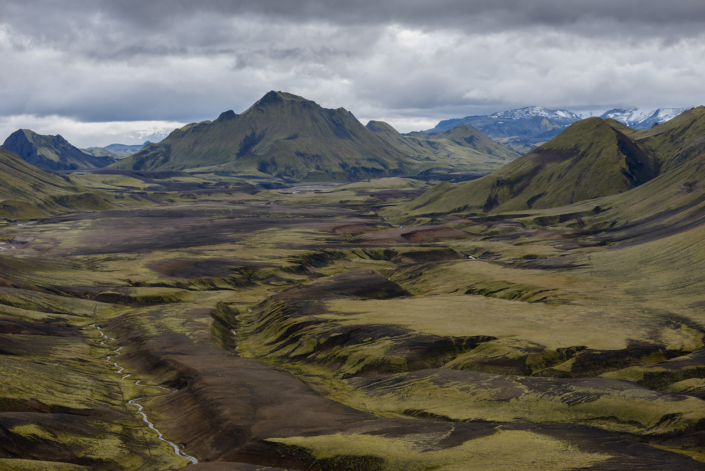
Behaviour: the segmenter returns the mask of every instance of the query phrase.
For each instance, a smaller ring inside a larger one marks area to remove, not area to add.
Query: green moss
[[[35,460],[13,459],[0,458],[0,468],[7,471],[87,471],[91,470],[91,467],[78,465],[69,463],[53,462]]]
[[[469,440],[457,446],[445,448],[437,446],[448,435],[439,433],[411,434],[400,437],[388,437],[383,435],[345,434],[269,439],[269,441],[284,445],[283,452],[301,456],[301,452],[309,453],[313,463],[322,465],[324,469],[338,469],[341,465],[348,469],[367,469],[402,470],[407,471],[437,469],[450,470],[473,469],[488,469],[507,470],[528,469],[565,470],[591,466],[609,459],[609,455],[581,452],[573,448],[569,443],[529,431],[508,431],[500,430],[490,436]]]

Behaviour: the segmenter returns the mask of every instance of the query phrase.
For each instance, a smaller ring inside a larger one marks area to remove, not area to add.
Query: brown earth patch
[[[392,229],[365,234],[361,238],[361,242],[367,244],[411,243],[417,244],[422,243],[438,241],[460,239],[468,237],[468,234],[460,230],[445,226],[419,226],[415,227],[411,227]]]
[[[41,335],[48,336],[71,337],[81,336],[75,327],[68,324],[57,322],[34,322],[22,320],[14,317],[4,316],[0,315],[0,334],[27,335]]]
[[[213,259],[184,259],[178,258],[153,262],[147,265],[147,267],[163,275],[174,278],[187,279],[199,278],[224,277],[230,275],[233,269],[240,268],[267,268],[272,267],[272,265],[241,260]]]

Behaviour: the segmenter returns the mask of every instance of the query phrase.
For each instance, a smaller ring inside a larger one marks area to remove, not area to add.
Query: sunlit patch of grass
[[[78,465],[70,463],[52,462],[35,460],[13,459],[0,458],[0,468],[7,471],[87,471],[91,470],[91,467]]]
[[[587,467],[610,459],[609,455],[579,451],[567,442],[529,431],[499,430],[492,435],[466,441],[460,445],[446,448],[440,444],[447,434],[411,434],[399,437],[379,435],[351,434],[347,435],[341,434],[306,437],[275,438],[267,440],[292,448],[291,451],[304,450],[317,462],[340,466],[351,465],[365,466],[365,469],[419,471],[431,469],[446,470],[484,469],[501,470],[535,469],[564,470]]]

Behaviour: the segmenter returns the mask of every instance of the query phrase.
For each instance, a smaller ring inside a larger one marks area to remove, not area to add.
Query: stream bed
[[[163,441],[169,444],[177,455],[188,460],[194,465],[199,461],[194,457],[185,453],[177,444],[164,438],[163,434],[159,431],[149,419],[147,415],[144,411],[144,407],[137,401],[162,396],[151,396],[139,397],[128,401],[129,405],[138,407],[138,413],[142,416],[143,420],[148,426],[151,429],[157,433],[159,440]],[[125,368],[120,366],[111,358],[115,355],[120,355],[120,350],[124,347],[121,346],[112,352],[114,354],[106,356],[106,361],[112,364],[116,369],[115,374],[122,374]],[[99,326],[92,324],[90,326],[97,330],[103,340],[100,341],[100,345],[105,345],[105,343],[115,341],[115,339],[105,335]],[[156,386],[141,384],[140,379],[135,382],[135,386],[157,388],[167,391],[167,393],[163,395],[176,393],[178,391],[161,386]],[[131,376],[129,373],[121,377],[125,379]]]

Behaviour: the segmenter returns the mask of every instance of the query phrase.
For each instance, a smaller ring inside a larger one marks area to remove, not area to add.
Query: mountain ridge
[[[365,126],[374,132],[387,142],[407,154],[418,159],[432,159],[439,164],[444,161],[449,170],[462,171],[467,171],[462,161],[474,162],[476,167],[471,170],[478,171],[492,171],[519,157],[519,154],[507,147],[489,138],[472,126],[462,125],[437,134],[427,134],[415,133],[401,134],[386,122],[378,121],[371,121]]]
[[[38,134],[28,129],[20,129],[11,134],[3,143],[2,147],[15,154],[30,164],[40,168],[52,170],[71,170],[89,168],[102,168],[115,161],[111,156],[99,157],[87,154],[72,145],[60,135],[55,136]]]
[[[522,108],[495,113],[488,115],[477,115],[441,121],[434,128],[421,132],[425,134],[442,132],[460,125],[472,125],[485,135],[496,141],[506,145],[519,153],[525,153],[550,140],[568,126],[580,120],[579,116],[567,110],[552,110],[538,106]]]
[[[113,165],[114,168],[141,170],[169,169],[208,172],[230,172],[234,174],[281,178],[294,181],[349,181],[388,176],[410,175],[435,169],[446,171],[467,171],[474,168],[462,159],[462,152],[455,152],[460,145],[456,142],[453,149],[440,156],[429,151],[415,153],[402,142],[404,138],[387,124],[384,132],[379,129],[375,132],[358,121],[353,114],[343,108],[327,109],[305,98],[284,92],[270,91],[240,115],[231,110],[222,113],[216,120],[189,124],[174,131],[163,141],[145,146],[141,151]],[[486,154],[484,161],[496,159]],[[479,167],[486,171],[494,170],[486,167]]]
[[[290,179],[347,181],[348,172],[358,178],[404,174],[403,154],[367,130],[351,113],[342,108],[327,110],[313,102],[289,93],[270,91],[240,115],[228,110],[211,122],[192,123],[174,131],[159,144],[152,144],[113,166],[117,168],[129,168],[139,170],[200,168],[223,171],[233,170],[254,175],[276,176]]]

